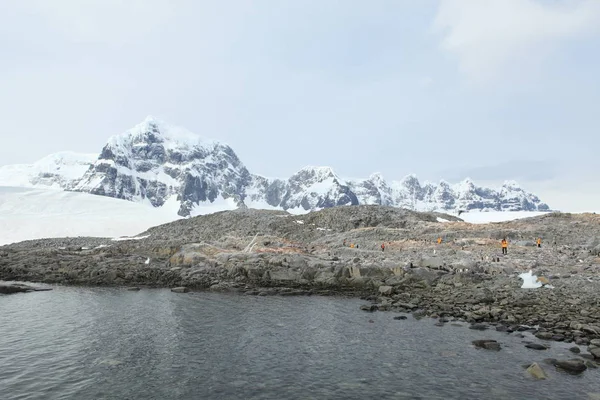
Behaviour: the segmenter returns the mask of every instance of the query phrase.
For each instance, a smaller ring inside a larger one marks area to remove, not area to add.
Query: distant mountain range
[[[126,132],[111,137],[98,155],[67,152],[52,154],[31,165],[12,165],[0,167],[0,186],[42,187],[90,193],[138,202],[147,202],[156,207],[174,206],[180,216],[197,215],[208,206],[212,211],[241,207],[281,209],[299,213],[328,207],[363,204],[375,204],[402,207],[420,211],[436,211],[453,212],[474,210],[489,211],[546,211],[550,208],[535,195],[524,190],[514,181],[507,181],[497,190],[476,186],[469,178],[453,185],[441,180],[438,184],[427,183],[421,184],[415,175],[409,175],[399,181],[387,181],[379,174],[373,174],[367,179],[352,180],[339,177],[330,167],[306,166],[288,179],[272,179],[250,173],[230,146],[217,141],[205,139],[182,128],[171,125],[148,116],[144,121]]]

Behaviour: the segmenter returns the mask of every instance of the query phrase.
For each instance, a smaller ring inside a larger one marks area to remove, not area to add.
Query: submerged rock
[[[472,341],[472,343],[475,347],[484,349],[491,350],[499,351],[501,348],[500,344],[495,340],[487,340],[483,339],[485,340],[476,340]]]
[[[547,376],[541,366],[537,363],[533,363],[528,367],[526,371],[532,376],[537,379],[545,379],[548,377]]]
[[[171,289],[171,292],[178,293],[186,293],[190,291],[190,289],[186,287],[176,287]]]
[[[372,304],[370,305],[362,305],[361,304],[360,309],[364,311],[373,312],[378,310],[378,306],[376,304]]]
[[[526,349],[527,348],[537,350],[546,350],[549,348],[546,346],[541,344],[533,343],[529,343],[525,344]]]
[[[473,324],[469,326],[469,329],[478,330],[487,330],[489,325],[483,324],[477,323],[479,324]]]
[[[53,289],[51,288],[35,287],[23,284],[0,284],[0,294],[6,294],[23,293],[37,291],[49,291]]]

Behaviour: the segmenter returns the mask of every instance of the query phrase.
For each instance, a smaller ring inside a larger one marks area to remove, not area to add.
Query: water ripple
[[[53,291],[0,296],[0,398],[5,399],[194,399],[202,398],[285,399],[327,398],[338,399],[388,398],[393,399],[512,399],[517,398],[544,399],[587,398],[588,393],[600,393],[599,371],[590,370],[579,376],[570,376],[545,367],[550,378],[540,384],[524,374],[521,364],[548,357],[571,358],[566,344],[554,343],[545,354],[524,348],[519,338],[496,332],[478,332],[451,326],[435,327],[432,321],[394,321],[391,313],[366,313],[357,309],[361,301],[326,297],[260,297],[211,293],[176,294],[158,289],[133,292],[115,289],[57,287]],[[476,350],[469,343],[476,338],[498,339],[504,344],[501,352]]]

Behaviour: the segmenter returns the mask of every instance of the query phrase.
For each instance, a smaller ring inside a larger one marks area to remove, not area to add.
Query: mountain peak
[[[454,185],[453,189],[460,194],[461,193],[466,193],[471,192],[475,189],[475,185],[471,178],[467,177],[455,185]]]
[[[416,174],[412,173],[414,174],[409,174],[404,177],[401,182],[403,185],[408,186],[415,187],[419,187],[421,186]]]
[[[169,148],[191,148],[199,146],[208,147],[213,147],[221,143],[214,140],[205,138],[182,127],[170,124],[149,114],[144,120],[133,127],[119,134],[109,137],[107,145],[117,147],[127,147],[143,143],[160,143]]]
[[[375,172],[370,175],[368,179],[375,182],[381,182],[385,181],[384,177],[383,176],[380,172]]]
[[[512,180],[507,180],[503,183],[502,187],[508,189],[517,190],[521,190],[521,188],[519,184],[516,181]]]
[[[152,115],[147,115],[143,121],[141,122],[146,123],[161,122],[160,120]]]
[[[300,169],[296,174],[308,174],[317,178],[320,179],[337,178],[337,176],[331,167],[325,166],[315,166],[309,165]]]

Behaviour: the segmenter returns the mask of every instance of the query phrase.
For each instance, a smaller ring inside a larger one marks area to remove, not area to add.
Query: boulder
[[[424,256],[418,261],[417,265],[420,267],[428,268],[432,268],[436,269],[442,266],[443,266],[444,262],[440,257],[428,257]]]
[[[391,286],[379,286],[378,290],[381,295],[388,296],[393,294],[394,290],[395,289]]]
[[[536,337],[543,340],[549,340],[552,338],[553,334],[552,332],[539,332],[535,334]]]
[[[300,279],[301,275],[301,271],[289,268],[283,267],[276,267],[269,271],[270,280],[280,282],[285,282],[296,281]]]
[[[595,359],[600,359],[600,347],[595,347],[593,348],[588,348],[588,350],[592,355]]]
[[[584,360],[578,359],[571,359],[569,360],[559,360],[555,361],[554,365],[558,368],[572,374],[580,374],[588,368],[585,364]]]
[[[402,275],[392,275],[385,280],[385,284],[389,286],[397,286],[402,284],[406,281],[404,281],[404,276]]]
[[[438,272],[442,271],[437,271],[426,268],[414,268],[410,269],[406,275],[406,278],[413,281],[413,287],[415,282],[424,282],[428,285],[430,285],[437,280],[439,276]]]

